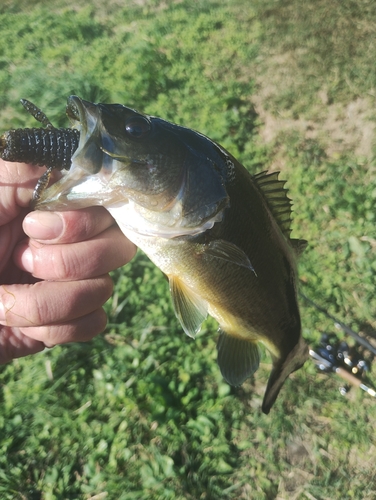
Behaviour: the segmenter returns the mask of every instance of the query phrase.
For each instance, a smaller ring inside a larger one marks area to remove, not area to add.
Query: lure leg
[[[49,129],[51,128],[55,128],[47,117],[44,112],[42,112],[40,108],[39,108],[31,102],[26,99],[20,99],[21,103],[26,110],[38,121],[45,127]]]
[[[55,167],[48,167],[46,171],[39,179],[33,192],[33,194],[31,202],[31,206],[34,206],[41,196],[47,187],[51,176],[51,173],[54,168]]]

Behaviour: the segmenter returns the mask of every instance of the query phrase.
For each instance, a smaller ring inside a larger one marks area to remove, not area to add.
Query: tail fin
[[[286,378],[293,372],[302,367],[306,360],[308,359],[309,353],[307,345],[301,336],[298,343],[285,359],[282,358],[274,361],[272,371],[269,378],[262,405],[262,411],[266,414],[268,414],[278,395]]]

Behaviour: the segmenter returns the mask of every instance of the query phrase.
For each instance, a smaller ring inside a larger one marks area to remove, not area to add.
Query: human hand
[[[128,262],[134,256],[136,248],[121,232],[108,212],[99,206],[77,211],[57,212],[30,211],[29,204],[35,184],[42,171],[36,166],[0,161],[0,363],[5,363],[15,358],[38,352],[48,347],[67,342],[90,340],[105,328],[106,316],[102,306],[112,293],[112,282],[108,273]]]

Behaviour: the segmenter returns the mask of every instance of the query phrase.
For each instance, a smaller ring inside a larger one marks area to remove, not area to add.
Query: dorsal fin
[[[288,190],[284,188],[286,181],[278,180],[279,172],[268,173],[267,171],[264,171],[252,176],[263,195],[283,234],[289,239],[291,231],[291,225],[292,201],[287,195]]]

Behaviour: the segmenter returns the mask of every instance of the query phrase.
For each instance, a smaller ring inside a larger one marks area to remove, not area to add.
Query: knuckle
[[[35,293],[30,293],[25,296],[24,313],[25,319],[32,325],[41,325],[45,324],[48,319],[49,312],[48,303],[37,292]]]
[[[52,270],[53,274],[56,279],[72,279],[76,278],[80,276],[80,269],[82,266],[82,262],[80,262],[73,249],[74,248],[68,248],[65,246],[55,248],[52,254]]]
[[[71,259],[67,250],[64,246],[56,245],[44,245],[39,248],[33,248],[33,276],[40,279],[65,279],[70,276],[72,265]]]
[[[39,293],[40,285],[37,283],[33,285],[26,285],[27,288],[23,290],[19,289],[18,291],[10,291],[3,286],[1,293],[1,301],[5,315],[5,320],[8,326],[20,326],[24,325],[35,326],[43,324],[44,320],[48,314],[48,310],[47,305]]]

